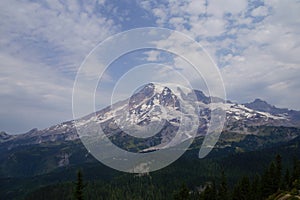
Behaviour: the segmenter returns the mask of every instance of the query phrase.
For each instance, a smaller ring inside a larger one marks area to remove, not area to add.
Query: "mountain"
[[[0,145],[2,169],[0,172],[3,176],[24,173],[19,169],[28,161],[25,155],[38,162],[26,173],[34,175],[53,170],[60,167],[79,163],[75,155],[80,151],[80,155],[89,155],[79,139],[76,128],[85,128],[92,122],[101,126],[104,132],[113,143],[121,148],[131,152],[143,152],[156,150],[167,147],[174,138],[180,126],[183,114],[195,112],[191,107],[198,106],[197,115],[199,121],[196,138],[190,149],[199,149],[209,126],[211,111],[220,107],[226,110],[226,123],[215,149],[225,149],[230,147],[230,152],[246,152],[269,147],[290,141],[300,135],[299,126],[295,117],[300,111],[280,109],[270,105],[260,100],[256,100],[252,103],[244,104],[233,103],[214,97],[213,101],[201,91],[184,89],[177,87],[170,88],[151,83],[144,86],[128,99],[74,121],[67,121],[42,130],[33,129],[24,134],[16,135],[11,135],[1,132],[0,137]],[[190,133],[186,131],[176,138],[175,145],[191,137]],[[89,159],[83,156],[81,160],[86,163]],[[69,146],[76,146],[75,150]],[[37,149],[43,148],[40,153]],[[41,163],[37,161],[45,160]]]
[[[117,143],[124,139],[128,141],[128,144],[120,144],[121,147],[126,147],[130,142],[134,142],[138,147],[135,151],[149,148],[161,144],[166,144],[173,138],[175,133],[180,125],[180,116],[194,111],[189,109],[189,105],[198,107],[199,126],[197,136],[205,135],[210,119],[210,112],[218,107],[226,110],[226,122],[224,131],[248,135],[259,134],[255,127],[264,126],[274,126],[299,127],[300,123],[298,119],[300,112],[298,111],[277,108],[268,104],[267,102],[257,99],[253,103],[242,104],[234,103],[214,97],[214,102],[202,92],[197,90],[192,91],[176,87],[171,89],[157,84],[149,83],[143,87],[128,99],[117,103],[111,106],[84,117],[75,121],[70,121],[61,123],[42,130],[33,129],[24,134],[16,135],[11,135],[1,132],[0,137],[1,149],[11,149],[20,146],[53,142],[61,142],[74,141],[79,139],[76,129],[75,124],[80,127],[84,127],[92,121],[100,125],[113,142]],[[125,131],[131,131],[133,136],[129,136]],[[190,138],[187,132],[183,138]],[[150,135],[157,130],[157,135]],[[138,135],[142,133],[145,135]]]
[[[249,103],[245,103],[244,105],[249,108],[252,109],[264,112],[268,112],[272,114],[280,114],[287,113],[288,111],[288,109],[283,109],[277,108],[274,106],[267,103],[267,102],[260,99],[255,99],[253,102]]]
[[[122,180],[123,175],[105,166],[97,161],[84,146],[78,136],[75,124],[80,128],[89,126],[91,122],[101,126],[108,138],[119,147],[132,152],[142,152],[164,148],[174,137],[180,126],[182,120],[179,116],[195,112],[194,105],[198,108],[196,115],[199,121],[196,138],[184,156],[162,172],[157,172],[157,179],[164,175],[166,181],[164,185],[170,184],[168,177],[171,176],[176,179],[179,184],[184,176],[188,182],[192,180],[199,185],[199,180],[206,181],[218,172],[219,168],[211,167],[216,165],[228,168],[232,182],[237,179],[237,172],[241,173],[254,174],[256,170],[262,170],[262,166],[269,161],[274,154],[279,152],[290,158],[299,155],[300,124],[298,119],[299,111],[278,108],[258,99],[251,103],[241,104],[226,101],[216,97],[209,98],[201,91],[169,86],[167,87],[161,85],[150,83],[141,88],[129,98],[116,103],[111,106],[73,121],[64,122],[42,130],[33,129],[26,133],[18,135],[10,135],[0,131],[0,185],[5,185],[0,190],[6,199],[15,199],[24,197],[24,191],[30,191],[39,187],[55,183],[73,180],[73,175],[78,168],[83,168],[87,179],[92,180],[96,179],[113,181],[120,176],[117,180]],[[197,154],[203,142],[211,117],[211,111],[222,107],[226,112],[226,122],[221,135],[212,152],[204,160],[198,159]],[[178,141],[191,137],[187,130]],[[192,169],[188,170],[187,166]]]
[[[266,112],[274,115],[285,116],[295,123],[299,124],[300,120],[300,112],[298,111],[292,110],[285,108],[278,108],[274,106],[267,103],[267,102],[260,99],[255,99],[253,102],[244,104],[246,107],[251,109],[263,112]]]

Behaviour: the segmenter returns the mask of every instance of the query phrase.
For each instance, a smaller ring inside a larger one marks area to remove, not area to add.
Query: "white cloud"
[[[6,49],[14,44],[19,45],[19,49],[11,49],[12,53],[17,54],[21,54],[25,57],[32,56],[30,57],[39,58],[43,61],[52,61],[44,59],[48,53],[56,53],[54,60],[71,60],[76,69],[86,54],[99,42],[116,31],[113,22],[104,16],[94,14],[92,9],[96,6],[96,2],[92,3],[83,3],[82,8],[77,1],[73,1],[63,2],[54,0],[43,3],[37,3],[26,1],[1,1],[0,5],[1,11],[1,25],[2,23],[1,34],[2,38],[5,38],[5,43],[1,46]],[[25,51],[21,52],[17,51],[21,48],[24,49],[29,49],[29,56]]]
[[[268,11],[268,7],[264,6],[260,6],[258,7],[253,10],[252,9],[251,15],[255,17],[260,16],[267,16],[269,12]]]
[[[12,133],[23,132],[33,127],[43,128],[72,118],[72,88],[76,72],[84,58],[89,52],[99,42],[118,30],[119,28],[115,23],[106,16],[103,15],[99,8],[103,8],[104,1],[82,1],[81,3],[77,1],[63,1],[53,0],[33,2],[34,1],[0,1],[0,22],[1,26],[0,33],[0,58],[1,62],[0,67],[0,94],[1,98],[0,103],[1,108],[0,113],[1,118],[0,129],[8,131]],[[108,81],[110,76],[106,76]]]
[[[250,101],[257,97],[261,97],[279,106],[288,107],[300,110],[300,105],[298,101],[300,92],[299,82],[300,66],[300,41],[299,37],[300,29],[300,2],[291,0],[287,1],[273,0],[265,0],[263,5],[256,6],[245,1],[236,0],[234,1],[218,0],[206,1],[191,0],[184,3],[180,2],[168,1],[164,4],[157,3],[153,4],[166,15],[162,18],[156,14],[160,25],[170,27],[183,32],[197,39],[221,66],[226,65],[221,70],[224,77],[225,85],[230,98],[240,101]]]
[[[158,61],[160,53],[161,52],[157,51],[151,50],[153,51],[149,51],[145,52],[145,55],[147,55],[147,61]]]
[[[300,70],[299,65],[282,62],[272,54],[272,52],[267,49],[257,47],[253,45],[243,52],[243,59],[231,59],[230,65],[222,69],[221,70],[227,91],[228,95],[235,100],[244,102],[248,102],[257,97],[263,98],[269,102],[278,106],[287,107],[297,109],[299,109],[299,103],[297,99],[300,99],[299,82],[299,78]]]
[[[224,14],[229,13],[233,15],[236,15],[240,13],[245,11],[247,7],[247,0],[211,0],[208,2],[207,13],[219,18],[222,18]]]
[[[205,13],[206,12],[206,8],[205,1],[204,1],[198,0],[200,1],[192,1],[188,4],[187,9],[190,14],[193,15],[197,16],[198,15],[202,13]]]
[[[208,19],[204,21],[200,21],[199,19],[194,20],[196,21],[191,21],[191,22],[193,25],[191,29],[195,36],[209,37],[218,36],[223,33],[226,29],[225,28],[225,23],[223,20],[216,18],[208,18]]]
[[[0,54],[1,65],[0,80],[0,108],[1,106],[0,114],[1,118],[0,127],[3,129],[13,133],[18,132],[23,132],[37,126],[42,126],[49,125],[52,123],[57,123],[63,120],[71,119],[71,95],[73,82],[67,79],[65,79],[59,74],[52,70],[47,66],[28,62],[24,60],[16,59],[12,56],[5,54]]]

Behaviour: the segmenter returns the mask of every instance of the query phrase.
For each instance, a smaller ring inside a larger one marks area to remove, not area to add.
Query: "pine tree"
[[[83,181],[82,174],[81,170],[78,170],[77,175],[77,180],[76,184],[75,193],[74,195],[76,200],[84,200],[84,197],[83,192],[84,186]]]
[[[228,193],[227,180],[225,175],[224,170],[222,170],[221,175],[221,181],[218,193],[218,199],[222,200],[226,200],[230,199],[228,197]]]
[[[269,167],[265,172],[262,179],[262,195],[263,197],[267,197],[272,194],[276,192],[278,188],[278,183],[275,181],[277,180],[276,175],[276,166],[274,162],[271,162],[270,166]]]
[[[279,190],[281,185],[282,177],[282,160],[280,155],[276,155],[276,165],[274,182],[274,191],[276,187],[276,190]]]
[[[242,196],[241,191],[241,189],[240,182],[236,183],[238,184],[235,184],[232,195],[232,199],[235,200],[240,200]]]
[[[187,200],[189,197],[189,191],[186,185],[187,184],[183,184],[178,192],[174,194],[174,199],[177,200]]]
[[[289,190],[291,186],[291,181],[289,169],[287,168],[285,173],[284,180],[284,184],[283,184],[285,188],[283,189],[288,190]]]
[[[261,186],[260,177],[261,176],[257,175],[254,177],[254,181],[253,179],[251,186],[250,199],[253,200],[260,200],[261,198]]]
[[[233,198],[231,199],[236,200],[247,200],[251,198],[250,187],[250,182],[248,177],[243,177],[234,188],[233,194]]]
[[[300,178],[300,161],[296,158],[294,158],[293,171],[292,176],[292,180],[291,180],[292,182],[295,181],[295,180]]]
[[[250,199],[250,182],[248,177],[244,177],[242,180],[241,184],[242,196],[243,198],[241,199]]]
[[[201,195],[201,199],[208,200],[216,200],[217,195],[216,194],[216,190],[215,183],[214,181],[211,185],[207,185],[204,191]]]

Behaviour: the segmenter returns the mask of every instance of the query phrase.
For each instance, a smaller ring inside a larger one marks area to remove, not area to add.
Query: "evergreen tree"
[[[275,181],[277,180],[276,175],[276,166],[274,162],[271,162],[270,166],[269,167],[265,172],[262,179],[262,197],[267,197],[272,194],[276,192],[278,188],[278,183]]]
[[[257,174],[254,178],[253,182],[252,180],[250,195],[250,199],[253,200],[260,200],[261,198],[261,187],[260,176],[258,175]]]
[[[216,194],[216,190],[215,183],[214,181],[211,185],[207,185],[204,191],[201,195],[201,199],[206,200],[216,200],[217,195]]]
[[[274,181],[274,191],[276,187],[276,190],[279,190],[281,185],[282,177],[282,160],[280,155],[276,155],[276,165]]]
[[[222,200],[226,200],[230,199],[228,197],[228,193],[227,180],[225,175],[224,170],[222,170],[221,175],[221,181],[218,193],[218,199]]]
[[[289,190],[291,186],[291,181],[289,169],[287,167],[284,177],[284,182],[283,186],[284,184],[284,189],[287,190]]]
[[[232,199],[235,200],[247,200],[251,198],[250,191],[250,182],[248,177],[243,177],[234,188],[233,195]]]
[[[273,193],[276,192],[277,188],[277,179],[276,174],[277,176],[276,164],[273,162],[272,162],[269,168],[269,175],[268,179],[269,191],[268,195]]]
[[[292,182],[295,181],[295,180],[300,178],[300,161],[296,158],[294,158],[293,171],[292,176],[292,180],[291,180]]]
[[[177,200],[187,200],[189,197],[189,191],[186,185],[187,184],[183,184],[178,192],[174,194],[174,199]]]
[[[242,180],[241,184],[242,198],[243,199],[250,199],[250,182],[248,177],[244,177]]]
[[[84,200],[84,197],[83,192],[84,186],[83,181],[82,174],[81,170],[78,170],[77,174],[77,178],[75,190],[75,194],[74,195],[76,200]]]

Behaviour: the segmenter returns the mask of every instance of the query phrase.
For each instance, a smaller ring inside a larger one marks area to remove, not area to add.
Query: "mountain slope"
[[[146,138],[149,133],[145,132],[147,126],[151,133],[157,131],[158,136],[155,140],[159,138],[159,142],[168,143],[173,136],[171,132],[176,132],[180,122],[179,116],[184,112],[182,103],[187,102],[199,108],[199,122],[198,135],[202,135],[206,133],[210,118],[210,112],[215,109],[221,107],[226,110],[226,123],[225,130],[233,131],[243,134],[253,134],[252,127],[265,125],[270,126],[292,126],[299,127],[298,119],[299,111],[279,109],[260,100],[256,100],[252,103],[246,104],[245,105],[222,101],[222,100],[211,102],[209,97],[205,96],[203,92],[199,91],[184,91],[180,88],[171,89],[157,85],[151,83],[145,86],[131,97],[127,100],[115,104],[95,113],[76,120],[76,124],[83,127],[90,122],[93,121],[102,126],[109,136],[113,136],[118,135],[122,136],[126,135],[126,130],[134,131],[138,134],[143,130],[145,135],[135,135]],[[1,149],[10,149],[22,145],[40,144],[47,142],[57,142],[79,140],[74,121],[69,121],[41,130],[34,129],[24,134],[11,136],[1,132],[0,139]],[[148,144],[152,138],[143,141]],[[197,98],[192,98],[194,93]],[[157,144],[158,141],[153,143]]]
[[[237,180],[239,174],[253,175],[264,168],[277,153],[284,155],[287,160],[300,155],[299,147],[300,131],[298,118],[300,111],[276,108],[261,100],[257,100],[248,104],[239,104],[213,97],[213,101],[201,91],[182,90],[181,88],[170,88],[148,83],[128,99],[86,116],[75,121],[79,127],[84,127],[93,122],[101,126],[105,133],[114,144],[127,151],[136,152],[142,152],[150,148],[159,149],[173,139],[181,122],[179,116],[192,110],[184,105],[198,106],[198,114],[199,124],[197,136],[187,152],[177,161],[165,169],[154,173],[157,180],[165,179],[164,185],[173,185],[182,181],[199,185],[213,178],[221,166],[225,168],[230,176],[230,181]],[[88,152],[79,139],[74,121],[67,121],[42,130],[33,129],[22,135],[10,135],[0,132],[0,183],[1,187],[0,192],[6,199],[24,198],[24,191],[30,191],[45,185],[55,184],[59,181],[65,182],[72,181],[77,168],[83,168],[88,180],[100,180],[102,188],[107,188],[105,181],[123,180],[124,175],[101,164]],[[200,160],[197,156],[209,125],[212,110],[222,107],[226,112],[226,124],[219,139],[212,152],[204,159]],[[128,134],[127,130],[131,131],[135,130],[136,137]],[[150,127],[150,132],[147,131],[146,127]],[[168,177],[173,177],[171,183]],[[139,135],[141,131],[145,135]],[[154,130],[155,135],[151,135]],[[190,136],[184,133],[186,137]]]
[[[296,155],[299,159],[300,151],[300,136],[288,142],[255,151],[234,153],[228,150],[229,147],[219,149],[217,148],[207,157],[203,159],[198,159],[197,154],[197,149],[187,151],[179,160],[167,167],[161,170],[150,173],[151,181],[146,183],[151,183],[155,189],[154,191],[159,191],[164,190],[165,196],[172,197],[172,192],[175,188],[179,188],[182,182],[195,186],[199,186],[214,179],[219,174],[221,169],[224,169],[227,175],[229,186],[236,182],[243,174],[252,177],[258,173],[263,173],[263,171],[273,159],[276,154],[282,155],[284,163],[288,166],[292,166],[291,162]],[[98,162],[91,157],[89,162],[81,159],[85,157],[83,154],[72,154],[72,156],[77,157],[77,164],[74,163],[68,166],[63,166],[49,172],[35,176],[14,176],[7,178],[0,178],[1,185],[0,190],[1,197],[8,199],[22,199],[27,195],[35,197],[37,191],[42,191],[42,193],[48,190],[55,191],[64,195],[72,194],[72,188],[75,184],[70,181],[76,180],[76,172],[79,168],[83,170],[84,178],[85,183],[89,182],[88,187],[96,186],[105,192],[110,188],[109,192],[123,190],[128,192],[128,187],[135,187],[148,177],[140,177],[129,174],[118,172]],[[63,188],[70,189],[66,194]],[[242,146],[243,141],[240,141],[240,146]]]

